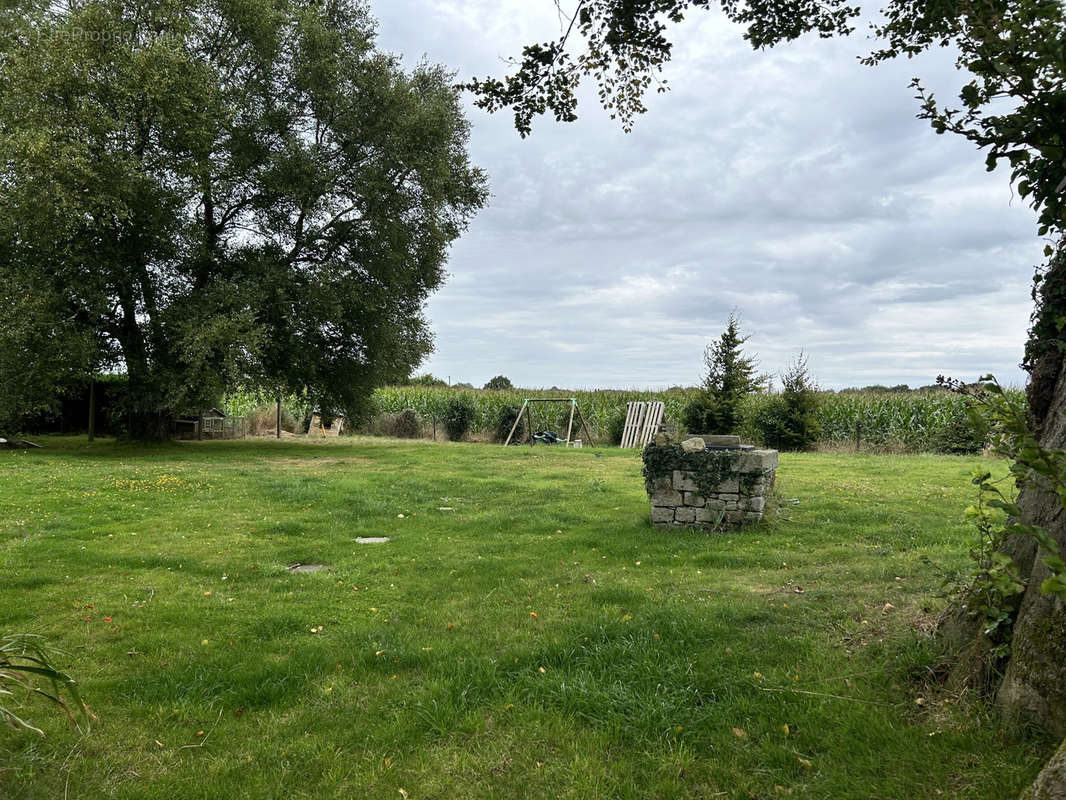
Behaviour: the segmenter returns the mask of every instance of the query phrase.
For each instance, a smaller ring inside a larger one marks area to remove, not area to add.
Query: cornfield
[[[824,442],[840,444],[851,443],[909,451],[951,451],[960,437],[972,439],[974,434],[965,410],[965,398],[945,391],[886,392],[820,392],[819,414]],[[493,391],[448,388],[402,386],[377,389],[373,397],[380,412],[397,413],[407,408],[414,409],[426,422],[441,418],[447,401],[459,393],[465,393],[476,409],[474,429],[483,432],[493,431],[502,406],[520,406],[527,397],[574,397],[597,440],[603,444],[611,417],[625,413],[626,402],[657,400],[665,402],[665,420],[677,424],[681,421],[683,407],[696,391],[690,388],[676,388],[660,391],[621,390],[575,391],[520,389]],[[743,423],[739,432],[746,439],[754,441],[758,438],[752,421],[760,408],[771,397],[766,394],[753,394],[746,399],[743,410]],[[560,404],[558,412],[542,407],[534,412],[534,426],[558,430],[566,424],[560,418],[567,406]]]
[[[557,397],[561,399],[576,398],[580,412],[596,438],[602,440],[612,414],[624,414],[627,402],[635,401],[662,400],[666,405],[666,417],[671,420],[680,419],[682,408],[694,391],[690,389],[673,389],[662,391],[615,390],[579,391],[527,389],[484,390],[407,386],[403,387],[386,387],[375,391],[374,397],[377,409],[382,412],[395,413],[411,407],[425,420],[440,419],[449,400],[457,394],[465,394],[472,402],[476,410],[474,429],[486,432],[494,430],[501,409],[507,406],[521,406],[526,398],[535,397],[540,398]],[[534,427],[558,430],[562,415],[569,415],[569,405],[537,407],[533,411]]]
[[[952,430],[968,424],[964,397],[944,391],[889,393],[826,393],[819,407],[824,441],[839,442],[858,439],[876,445],[895,445],[913,451],[945,449],[935,445],[950,438]]]
[[[952,452],[975,440],[975,434],[965,412],[965,398],[945,391],[885,392],[820,392],[819,415],[824,443],[865,446],[912,452]],[[446,404],[457,395],[465,395],[475,408],[473,431],[488,435],[496,429],[502,407],[520,406],[527,397],[576,398],[580,410],[598,443],[605,444],[612,419],[624,415],[627,402],[662,400],[665,404],[665,420],[679,425],[685,404],[696,394],[696,389],[677,387],[661,391],[627,390],[568,391],[519,388],[493,391],[447,387],[394,386],[377,389],[372,397],[377,414],[396,414],[408,408],[415,410],[427,428],[443,418]],[[251,417],[258,408],[268,406],[272,414],[275,400],[252,392],[238,392],[225,398],[224,408],[228,414]],[[739,432],[746,441],[758,441],[759,436],[753,420],[771,395],[754,394],[745,399]],[[563,432],[569,405],[539,406],[533,410],[535,428]],[[311,410],[305,398],[294,396],[282,399],[283,410],[299,424]]]

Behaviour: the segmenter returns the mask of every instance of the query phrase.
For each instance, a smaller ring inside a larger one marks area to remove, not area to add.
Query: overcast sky
[[[472,159],[490,175],[492,199],[451,251],[448,282],[427,304],[437,347],[424,369],[479,386],[501,372],[521,386],[656,387],[699,381],[705,344],[722,332],[730,309],[737,308],[763,372],[780,373],[802,348],[821,387],[836,388],[877,383],[925,385],[941,373],[967,379],[992,371],[1005,383],[1023,384],[1019,367],[1028,319],[1032,270],[1042,259],[1033,211],[1011,193],[1005,168],[987,174],[982,153],[960,137],[936,134],[919,119],[909,80],[918,75],[948,100],[961,83],[948,52],[868,69],[855,61],[870,46],[862,34],[840,42],[811,39],[756,54],[717,12],[695,12],[676,32],[675,57],[665,71],[672,91],[648,97],[649,110],[628,135],[586,93],[575,124],[536,121],[531,138],[519,139],[509,114],[490,115],[469,105]],[[560,26],[553,0],[372,0],[381,48],[402,55],[409,66],[424,58],[456,69],[459,80],[506,73],[500,58],[519,54],[522,44],[557,37]]]

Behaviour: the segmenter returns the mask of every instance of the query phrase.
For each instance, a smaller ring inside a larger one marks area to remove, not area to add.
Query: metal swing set
[[[526,422],[523,441],[515,443],[527,443],[531,446],[538,441],[549,443],[556,441],[565,441],[566,446],[571,446],[576,442],[571,438],[574,431],[575,417],[583,430],[590,446],[594,445],[593,439],[586,423],[578,407],[576,398],[526,398],[505,441],[504,446],[510,445],[517,429],[524,417]],[[570,403],[570,409],[565,440],[555,438],[554,440],[545,438],[537,439],[538,435],[534,431],[531,405],[536,403]]]

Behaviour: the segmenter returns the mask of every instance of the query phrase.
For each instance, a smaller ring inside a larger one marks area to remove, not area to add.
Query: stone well
[[[667,528],[678,525],[694,525],[711,528],[733,527],[760,521],[768,498],[773,488],[779,453],[774,450],[740,449],[737,437],[707,437],[716,443],[709,446],[702,438],[692,438],[679,443],[660,433],[643,451],[645,484],[651,503],[651,521],[656,527]]]

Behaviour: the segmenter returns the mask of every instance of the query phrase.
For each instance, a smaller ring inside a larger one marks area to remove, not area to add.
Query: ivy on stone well
[[[773,470],[741,471],[737,468],[745,451],[735,450],[713,450],[685,451],[680,444],[662,444],[650,443],[643,451],[643,474],[649,488],[657,479],[671,479],[674,469],[691,474],[701,496],[710,497],[721,491],[720,486],[729,480],[737,479],[741,494],[752,494],[757,483]]]

